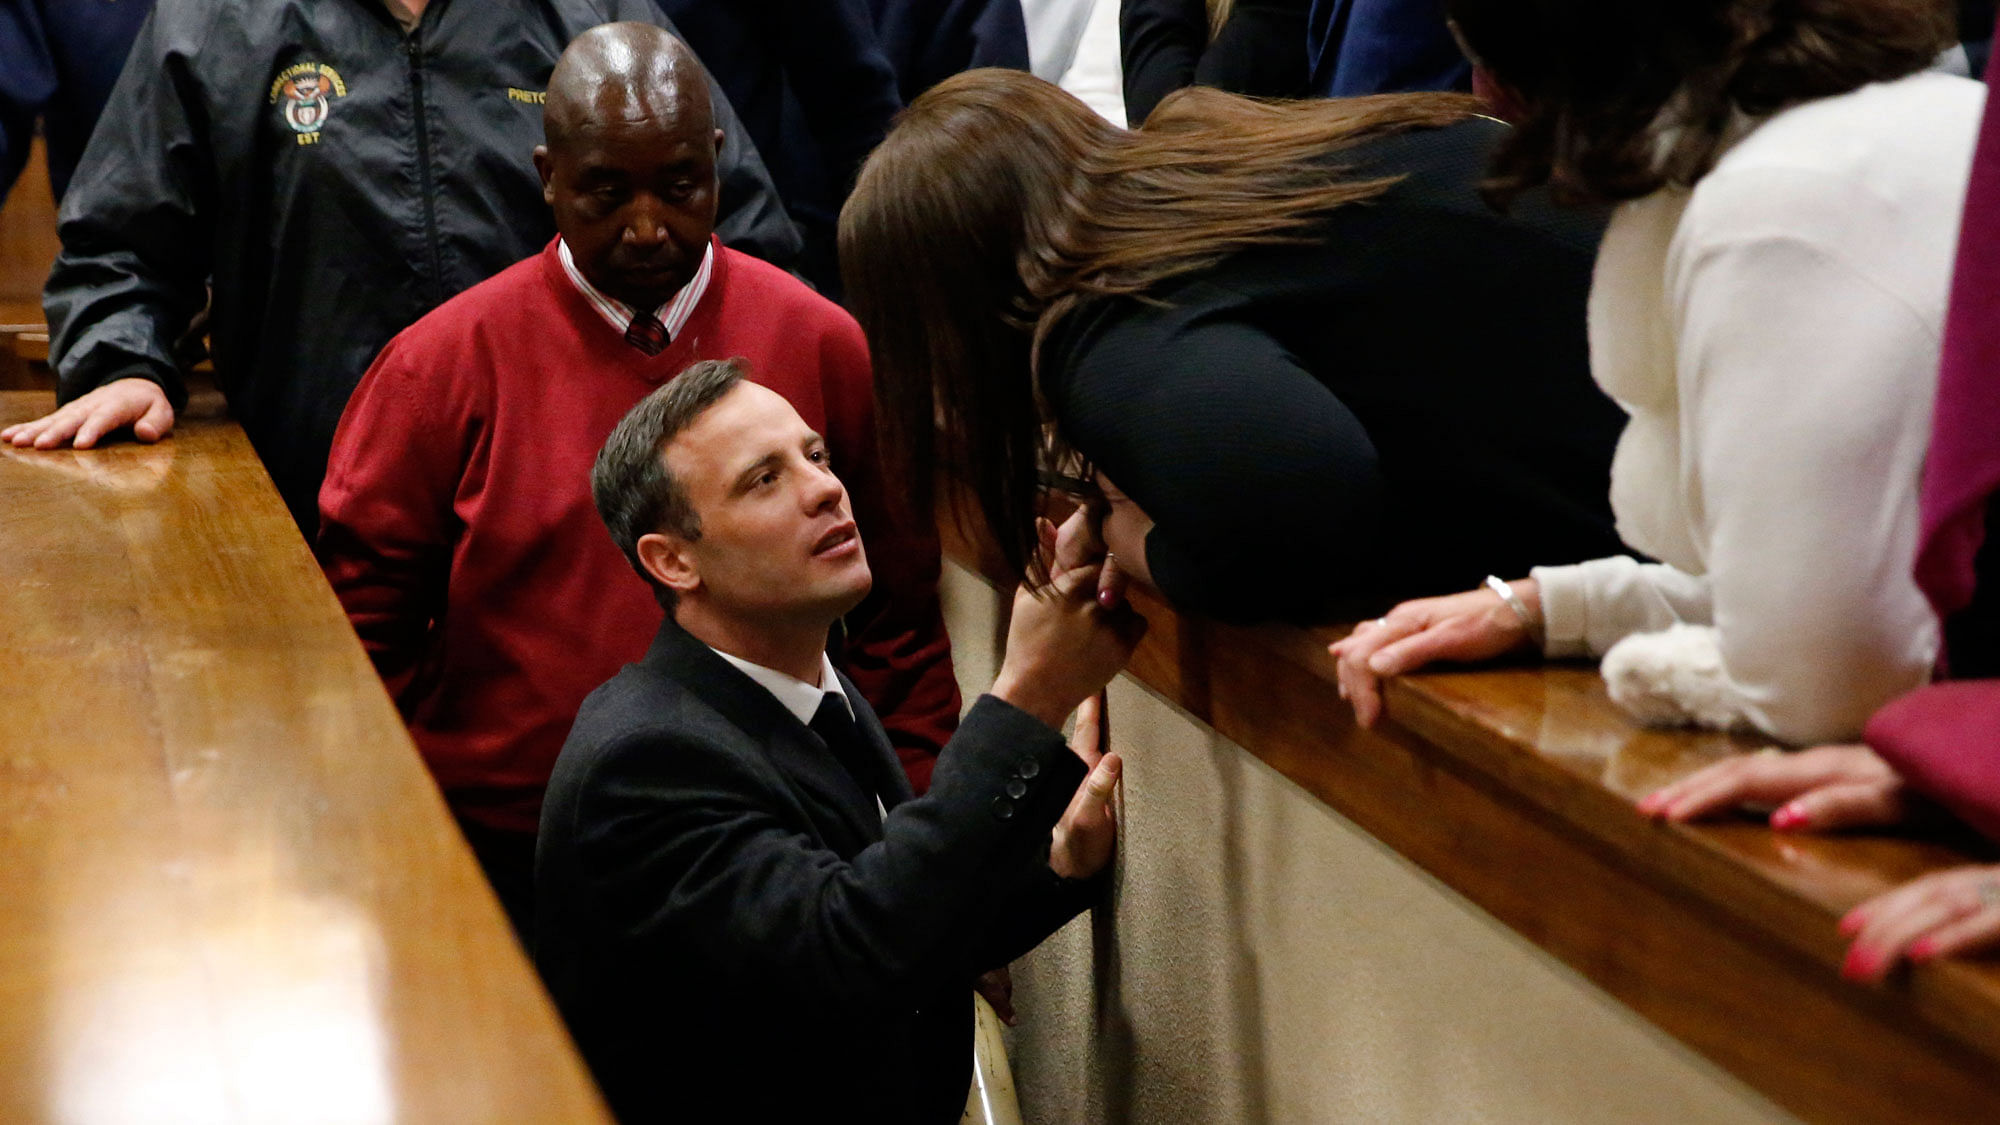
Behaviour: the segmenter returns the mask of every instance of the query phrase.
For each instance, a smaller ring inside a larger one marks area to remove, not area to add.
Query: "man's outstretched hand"
[[[87,450],[109,435],[129,427],[135,439],[143,443],[154,443],[169,434],[175,424],[175,415],[164,390],[150,379],[133,377],[116,380],[94,390],[40,418],[0,429],[0,440],[21,448],[54,449],[67,445]]]
[[[1101,744],[1103,694],[1089,697],[1077,710],[1073,749],[1090,769],[1052,833],[1049,863],[1057,875],[1071,879],[1086,879],[1106,867],[1115,852],[1116,838],[1115,791],[1122,772],[1122,760],[1115,752],[1105,752]]]

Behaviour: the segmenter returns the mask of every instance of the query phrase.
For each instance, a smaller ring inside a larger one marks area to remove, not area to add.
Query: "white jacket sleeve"
[[[1782,233],[1754,233],[1687,248],[1669,281],[1678,327],[1681,426],[1689,514],[1706,551],[1713,632],[1708,643],[1680,641],[1644,654],[1645,661],[1684,665],[1655,680],[1669,698],[1633,708],[1657,719],[1661,703],[1683,703],[1682,716],[1712,725],[1745,725],[1796,743],[1854,738],[1877,706],[1925,681],[1936,645],[1936,626],[1912,575],[1920,466],[1928,436],[1939,344],[1936,326],[1906,301],[1841,259],[1827,246]],[[1607,660],[1607,679],[1618,683],[1617,654]]]
[[[1706,624],[1711,619],[1708,581],[1662,564],[1642,564],[1627,557],[1612,557],[1569,566],[1537,567],[1530,572],[1540,591],[1545,630],[1544,653],[1551,658],[1602,656],[1616,643],[1635,633],[1663,630],[1677,623]]]

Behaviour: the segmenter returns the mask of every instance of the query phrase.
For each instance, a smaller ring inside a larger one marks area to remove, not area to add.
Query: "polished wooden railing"
[[[1694,826],[1659,825],[1636,814],[1633,799],[1720,756],[1754,750],[1764,743],[1725,735],[1641,730],[1611,703],[1593,669],[1580,664],[1434,672],[1401,678],[1388,685],[1386,722],[1364,732],[1338,697],[1327,645],[1345,629],[1235,628],[1180,614],[1139,591],[1132,600],[1153,626],[1129,670],[1142,683],[1257,757],[1674,1036],[1809,1121],[1954,1122],[2000,1119],[2000,965],[1971,959],[1931,963],[1874,988],[1845,982],[1837,972],[1845,948],[1835,922],[1852,905],[1925,871],[1994,853],[1971,836],[1779,836],[1746,819]],[[949,557],[994,576],[993,558],[948,520],[940,525]]]
[[[0,1121],[604,1121],[600,1100],[354,635],[249,445],[212,395],[198,396],[169,441],[86,452],[0,451],[0,996]],[[0,425],[36,416],[53,405],[46,392],[0,393]]]

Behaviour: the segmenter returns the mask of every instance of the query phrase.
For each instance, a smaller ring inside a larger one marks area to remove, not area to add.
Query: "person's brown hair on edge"
[[[1447,0],[1447,9],[1467,53],[1509,96],[1517,111],[1516,129],[1496,154],[1485,189],[1490,199],[1501,204],[1525,190],[1546,185],[1559,203],[1606,204],[1635,199],[1668,185],[1692,185],[1711,168],[1741,120],[1766,116],[1794,103],[1841,94],[1871,83],[1900,78],[1925,69],[1956,38],[1952,5],[1932,0]]]
[[[1309,102],[1262,102],[1202,87],[1171,94],[1137,131],[1116,127],[1060,88],[1023,73],[989,68],[959,74],[916,99],[865,165],[840,219],[839,249],[849,306],[871,342],[884,455],[922,512],[931,504],[933,465],[965,484],[1010,570],[1039,584],[1047,579],[1035,546],[1041,469],[1066,460],[1061,435],[1044,430],[1034,375],[1034,355],[1051,328],[1083,302],[1113,296],[1141,296],[1167,279],[1207,268],[1249,247],[1299,241],[1317,216],[1379,195],[1394,179],[1355,177],[1327,154],[1367,138],[1454,123],[1478,109],[1474,98],[1450,94],[1395,95]]]

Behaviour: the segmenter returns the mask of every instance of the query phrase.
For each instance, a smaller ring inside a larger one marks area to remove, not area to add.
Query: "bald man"
[[[835,660],[879,713],[918,793],[927,787],[931,763],[956,724],[959,700],[936,596],[939,552],[927,525],[892,512],[876,459],[869,356],[853,319],[785,272],[722,246],[711,234],[717,209],[716,154],[734,141],[716,128],[702,71],[680,43],[649,24],[609,24],[577,38],[552,73],[544,111],[547,142],[534,158],[559,234],[543,251],[450,301],[392,340],[361,381],[335,436],[320,505],[319,555],[327,574],[517,927],[532,919],[532,855],[540,802],[557,754],[584,695],[645,652],[663,613],[597,521],[588,479],[595,452],[630,406],[697,360],[743,357],[757,381],[783,395],[827,444],[851,489],[855,517],[869,540],[876,590],[837,629]]]

